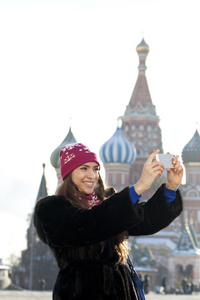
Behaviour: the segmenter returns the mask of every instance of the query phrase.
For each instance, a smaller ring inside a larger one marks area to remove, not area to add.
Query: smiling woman
[[[195,121],[200,119],[196,99],[200,99],[199,78],[200,60],[195,60],[191,63],[191,51],[195,42],[195,54],[200,52],[199,30],[200,26],[199,9],[199,0],[162,0],[128,0],[124,1],[116,0],[12,0],[0,0],[0,7],[0,78],[1,86],[0,90],[1,112],[0,124],[1,130],[1,176],[0,180],[1,202],[1,211],[7,213],[7,223],[18,226],[19,222],[24,223],[8,242],[2,226],[0,234],[1,240],[0,257],[6,258],[17,249],[18,254],[26,247],[26,218],[32,211],[40,178],[41,163],[46,162],[46,176],[50,193],[54,193],[57,183],[54,170],[48,162],[51,150],[66,133],[66,129],[69,125],[67,121],[71,116],[75,135],[79,141],[84,139],[87,144],[93,144],[97,153],[102,145],[112,134],[116,127],[117,117],[122,115],[130,98],[137,75],[138,58],[135,54],[135,47],[143,36],[150,46],[151,53],[148,59],[147,75],[153,101],[160,118],[164,148],[173,153],[181,154],[182,148],[191,137],[196,127]],[[20,214],[22,220],[14,223],[13,214]],[[177,114],[174,121],[168,122],[173,110]],[[8,177],[9,186],[4,186],[2,179]],[[175,131],[185,133],[180,135],[178,144]],[[85,117],[85,109],[89,108],[89,117]],[[15,187],[14,191],[10,186],[13,180]],[[175,55],[175,49],[179,49],[179,55]],[[21,190],[16,197],[16,189]],[[172,71],[174,66],[179,73]],[[200,121],[197,128],[200,132]],[[3,195],[6,191],[5,202]],[[189,74],[193,74],[192,81]],[[104,178],[102,170],[100,175]],[[6,205],[2,209],[2,203]]]
[[[140,179],[134,186],[128,187],[118,193],[111,187],[106,189],[99,173],[100,167],[96,154],[92,152],[84,145],[80,143],[65,145],[60,152],[60,162],[61,174],[63,181],[57,190],[56,195],[45,197],[36,204],[34,216],[34,223],[41,240],[49,246],[55,256],[60,270],[54,287],[53,300],[72,300],[76,299],[99,300],[141,300],[145,299],[140,281],[131,265],[128,252],[127,240],[128,236],[153,234],[167,226],[179,215],[182,209],[182,202],[180,192],[171,189],[177,189],[182,179],[183,169],[177,157],[174,158],[175,168],[168,170],[168,179],[166,186],[162,185],[146,204],[139,203],[140,193],[148,189],[154,181],[164,170],[164,165],[152,159],[159,151],[158,149],[149,156],[145,165]]]
[[[99,173],[100,167],[96,154],[92,152],[84,145],[80,143],[68,145],[65,147],[63,147],[60,153],[60,157],[61,175],[63,179],[63,183],[58,187],[56,194],[65,196],[74,205],[80,207],[87,208],[91,207],[94,203],[99,205],[103,200],[102,193],[104,188],[103,186],[103,182]]]

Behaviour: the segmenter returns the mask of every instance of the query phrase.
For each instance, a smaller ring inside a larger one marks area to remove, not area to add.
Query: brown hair
[[[56,195],[61,195],[63,196],[75,207],[86,209],[89,209],[89,207],[87,199],[85,195],[79,191],[77,187],[73,182],[71,177],[71,173],[69,173],[64,180],[58,187],[56,191]],[[129,249],[125,240],[129,237],[127,232],[124,232],[111,239],[114,244],[115,249],[117,252],[119,256],[119,262],[124,262],[128,254],[129,250]],[[96,185],[94,190],[96,194],[101,201],[104,201],[111,196],[116,193],[116,191],[113,187],[105,188],[103,181],[99,173],[99,177]],[[81,247],[81,256],[84,257],[84,252],[86,251],[85,247]],[[105,242],[102,242],[98,244],[101,246],[101,247],[102,252],[105,246]],[[94,245],[89,247],[92,249],[96,249],[98,245]]]

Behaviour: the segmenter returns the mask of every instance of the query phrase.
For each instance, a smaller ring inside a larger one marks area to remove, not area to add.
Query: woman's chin
[[[86,188],[85,188],[80,191],[86,195],[89,195],[93,193],[94,192],[94,188],[92,187],[93,188],[90,187]]]

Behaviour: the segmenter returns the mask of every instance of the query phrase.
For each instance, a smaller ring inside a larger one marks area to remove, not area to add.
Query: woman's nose
[[[95,177],[95,172],[91,169],[89,170],[88,171],[88,177],[93,178]]]

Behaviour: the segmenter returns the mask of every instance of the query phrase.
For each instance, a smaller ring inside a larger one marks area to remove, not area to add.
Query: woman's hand
[[[179,160],[178,161],[179,156],[178,155],[174,158],[172,159],[172,163],[174,166],[174,168],[167,169],[167,179],[166,188],[173,190],[176,190],[179,186],[181,183],[183,176],[183,168]]]
[[[155,160],[153,161],[154,156],[159,153],[159,150],[157,150],[151,154],[148,158],[143,168],[143,170],[141,176],[139,180],[134,186],[135,190],[138,195],[142,194],[143,192],[149,189],[157,176],[161,176],[164,170],[164,165],[161,163]],[[170,182],[173,181],[172,175],[171,177]]]

